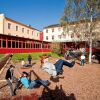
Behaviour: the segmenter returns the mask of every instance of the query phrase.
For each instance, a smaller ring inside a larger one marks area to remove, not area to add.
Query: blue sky
[[[65,4],[65,0],[0,0],[0,13],[4,13],[6,16],[7,17],[15,20],[27,25],[29,24],[33,27],[39,30],[42,30],[44,26],[45,27],[49,25],[54,24],[60,23],[59,22],[59,21],[61,17],[63,14]]]

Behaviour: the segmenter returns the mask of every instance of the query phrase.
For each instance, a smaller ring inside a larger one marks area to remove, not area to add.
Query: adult
[[[19,81],[18,80],[14,75],[14,68],[16,68],[12,65],[9,66],[11,67],[7,70],[5,78],[7,81],[8,85],[10,88],[10,92],[12,96],[16,95],[13,90],[13,84],[11,83]]]

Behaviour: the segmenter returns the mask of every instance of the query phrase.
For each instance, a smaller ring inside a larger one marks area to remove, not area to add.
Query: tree
[[[95,19],[100,18],[100,0],[66,0],[65,9],[64,7],[64,12],[63,17],[62,15],[60,22],[63,27],[64,27],[63,34],[69,34],[70,32],[69,33],[70,29],[70,23],[76,23],[73,26],[72,30],[74,31],[70,34],[74,34],[74,36],[79,36],[79,37],[73,39],[77,40],[77,39],[78,38],[78,40],[81,40],[81,41],[84,40],[88,42],[89,42],[89,63],[91,63],[92,51],[92,44],[93,40],[96,40],[96,35],[97,37],[100,33],[95,31],[95,27],[97,24],[97,22],[95,22]]]

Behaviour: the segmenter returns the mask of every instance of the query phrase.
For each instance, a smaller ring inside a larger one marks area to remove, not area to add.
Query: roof
[[[4,34],[0,34],[0,36],[4,36],[17,38],[28,40],[33,40],[37,42],[42,42],[49,43],[51,42],[39,40],[27,38],[23,37],[10,35]]]
[[[65,23],[61,25],[60,24],[56,24],[50,25],[46,27],[44,27],[44,29],[48,28],[52,28],[64,26],[68,24],[69,25],[71,25],[83,23],[87,21],[88,22],[90,22],[90,20],[81,20],[79,21],[71,22]],[[94,17],[93,22],[100,21],[100,18],[95,18]]]
[[[43,29],[48,28],[60,27],[60,24],[52,24],[54,25],[50,25],[46,27],[43,27],[45,28]]]

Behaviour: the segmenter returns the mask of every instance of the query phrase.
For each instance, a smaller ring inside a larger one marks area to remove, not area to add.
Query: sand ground
[[[21,64],[19,63],[15,64],[16,67],[14,72],[16,77],[19,77],[21,72],[23,71],[30,72],[30,70],[34,70],[41,79],[46,79],[50,81],[49,89],[54,90],[57,86],[59,90],[63,90],[66,96],[70,96],[70,95],[74,96],[74,99],[69,99],[72,100],[100,100],[100,64],[92,63],[94,64],[85,64],[85,66],[83,67],[79,65],[79,61],[76,61],[76,63],[74,67],[73,68],[69,68],[65,66],[63,68],[63,73],[56,82],[51,80],[50,79],[50,75],[42,70],[40,66],[40,61],[39,60],[35,61],[32,61],[37,63],[33,65],[32,68],[25,69],[21,68]],[[41,97],[44,87],[42,85],[41,87],[34,89],[28,90],[30,89],[26,89],[23,87],[16,92],[18,94],[15,96],[24,95],[29,95],[29,94],[34,92],[38,94]],[[3,98],[8,97],[15,98],[10,96],[9,88],[10,87],[6,86],[2,88],[0,88],[0,99]],[[6,70],[9,68],[9,64],[5,69],[0,76],[0,80],[3,80],[5,77]],[[4,86],[6,83],[7,82],[0,82],[0,87]],[[56,59],[50,59],[52,63],[53,62],[54,63]],[[35,75],[32,75],[32,79],[33,77]],[[13,63],[12,61],[11,63]],[[61,100],[60,98],[59,100]],[[63,98],[62,100],[64,100]],[[56,96],[57,98],[57,95]]]

